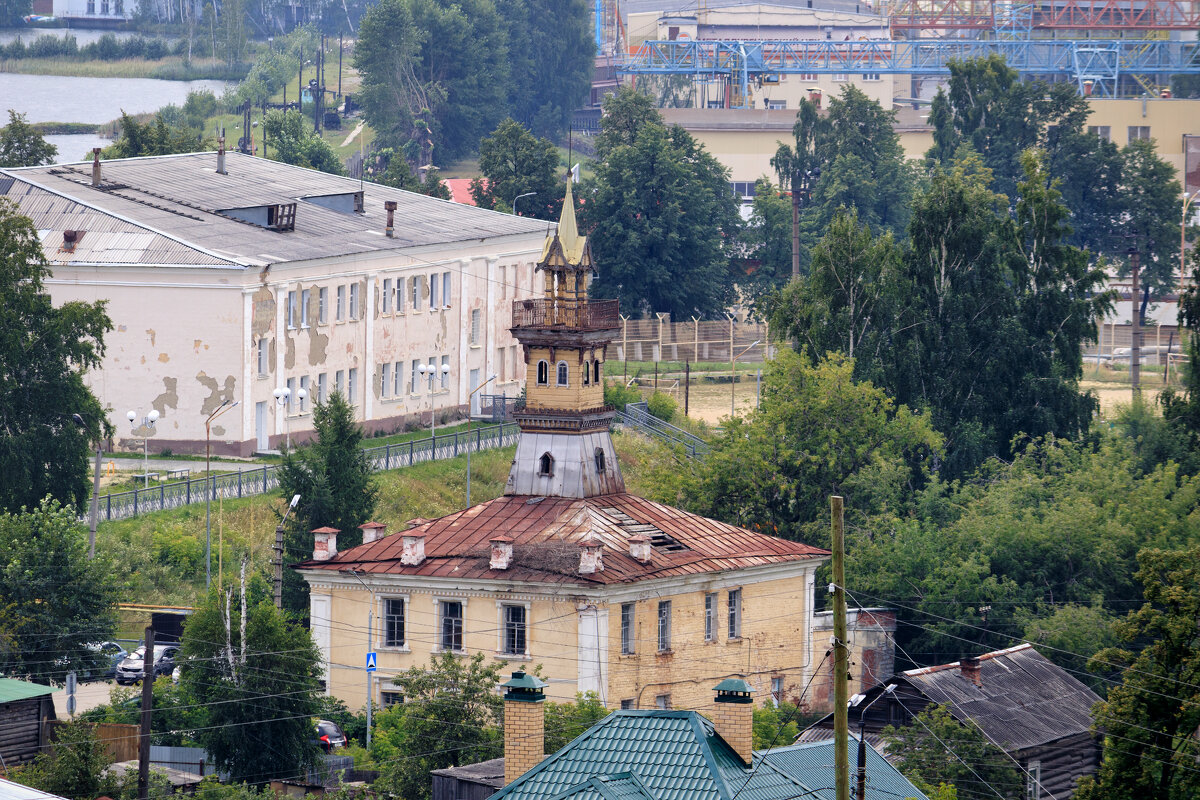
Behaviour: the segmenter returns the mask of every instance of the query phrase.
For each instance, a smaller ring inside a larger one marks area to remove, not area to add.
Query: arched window
[[[604,450],[601,448],[595,448],[595,460],[597,472],[601,474],[606,473],[606,463]]]
[[[542,454],[539,460],[538,475],[541,476],[553,476],[553,471],[554,459],[548,451]]]
[[[542,385],[548,385],[549,381],[548,374],[548,362],[544,360],[540,360],[537,365],[537,384]]]
[[[591,382],[590,377],[591,370],[589,365],[585,362],[582,367],[582,382],[584,386],[590,385]]]
[[[557,386],[568,386],[569,371],[569,367],[566,361],[559,361],[557,367]]]
[[[597,359],[593,361],[593,382],[597,384],[601,383],[601,361]]]

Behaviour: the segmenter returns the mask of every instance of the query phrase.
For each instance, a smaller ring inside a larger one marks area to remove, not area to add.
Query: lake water
[[[80,46],[95,42],[106,34],[111,34],[121,41],[139,34],[135,31],[116,31],[92,29],[58,28],[19,28],[15,29],[0,29],[0,44],[6,44],[20,37],[26,45],[30,44],[42,35],[49,35],[62,38],[69,34],[75,37]],[[155,37],[147,36],[147,38],[162,38],[172,42],[175,37]]]
[[[108,78],[55,76],[0,73],[0,115],[7,122],[5,110],[10,108],[27,115],[28,122],[75,122],[100,124],[118,118],[122,111],[132,114],[153,112],[169,104],[182,105],[189,91],[209,90],[219,97],[228,85],[225,81],[203,80],[186,82],[136,78]]]
[[[58,150],[55,162],[62,163],[91,159],[91,150],[95,147],[105,147],[112,144],[112,140],[91,134],[71,134],[69,135],[50,135],[44,137],[47,142],[56,146]]]

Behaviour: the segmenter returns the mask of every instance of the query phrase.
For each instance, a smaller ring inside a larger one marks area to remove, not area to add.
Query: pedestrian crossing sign
[[[368,652],[366,658],[366,672],[372,672],[377,671],[377,652]]]

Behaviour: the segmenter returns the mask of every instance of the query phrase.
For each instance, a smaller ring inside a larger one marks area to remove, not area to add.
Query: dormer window
[[[549,452],[545,452],[539,459],[538,475],[544,477],[553,477],[553,472],[554,460],[552,456]]]
[[[606,471],[606,462],[605,453],[602,448],[595,448],[595,459],[596,469],[598,474],[604,474]]]
[[[548,374],[548,362],[544,360],[540,360],[537,365],[537,385],[548,385],[549,381]]]
[[[557,385],[561,387],[565,387],[569,385],[569,367],[566,361],[559,361],[557,367]]]

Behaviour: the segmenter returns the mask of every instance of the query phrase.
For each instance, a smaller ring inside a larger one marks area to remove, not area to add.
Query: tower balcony
[[[619,300],[583,300],[536,298],[513,301],[512,328],[556,329],[576,331],[595,331],[614,330],[620,327]]]

